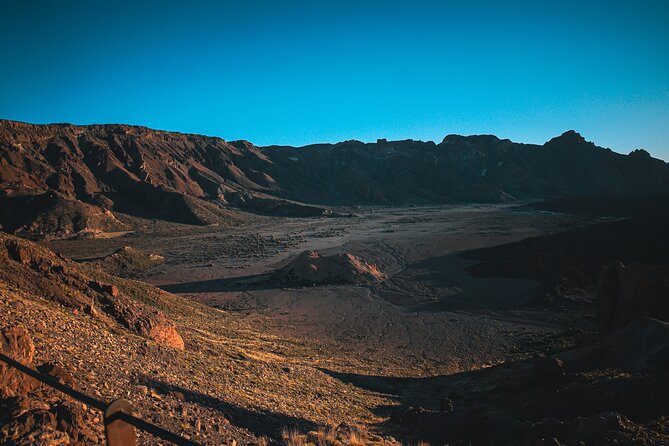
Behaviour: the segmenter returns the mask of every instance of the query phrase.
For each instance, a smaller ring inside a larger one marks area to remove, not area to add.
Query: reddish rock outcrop
[[[276,281],[287,284],[329,284],[350,283],[361,284],[378,282],[384,280],[385,276],[376,265],[368,263],[360,258],[349,253],[340,253],[329,256],[323,256],[315,251],[306,251],[278,271],[272,278]]]
[[[17,325],[0,330],[0,350],[5,355],[29,367],[33,367],[33,361],[35,350],[31,337],[25,327]],[[5,398],[14,396],[23,395],[36,388],[39,383],[21,372],[11,367],[0,361],[0,398]]]
[[[183,350],[184,348],[184,341],[176,329],[175,324],[164,315],[161,311],[133,301],[120,294],[115,297],[111,297],[103,298],[102,303],[103,309],[120,323],[130,330],[164,345]]]
[[[56,302],[61,305],[96,316],[96,304],[106,313],[131,331],[167,346],[183,349],[184,343],[175,326],[163,312],[149,305],[132,300],[128,296],[146,291],[147,285],[141,285],[132,281],[124,281],[124,286],[113,284],[93,276],[117,280],[121,280],[90,269],[86,270],[80,265],[61,257],[44,247],[24,239],[0,233],[0,281],[24,292],[28,295],[42,298]],[[164,293],[156,289],[155,293]]]

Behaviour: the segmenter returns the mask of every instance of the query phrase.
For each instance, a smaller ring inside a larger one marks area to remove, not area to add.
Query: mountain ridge
[[[231,224],[247,218],[238,212],[300,217],[323,215],[330,206],[418,204],[464,202],[491,202],[570,195],[669,193],[669,165],[641,150],[624,155],[599,147],[571,129],[541,145],[517,143],[491,135],[447,135],[441,142],[406,140],[365,143],[357,140],[301,146],[256,146],[247,140],[227,141],[218,137],[166,131],[122,124],[97,124],[82,126],[67,124],[33,124],[0,119],[0,224],[12,231],[35,235],[54,234],[67,236],[80,231],[95,232],[97,224],[117,228],[108,212],[121,213],[143,218],[155,218],[188,224]],[[36,209],[21,221],[1,209],[15,209],[17,200],[48,194],[49,199],[36,200],[65,215],[54,228],[47,210]],[[63,225],[63,218],[73,220]]]
[[[270,148],[308,148],[318,146],[333,146],[351,143],[359,143],[365,145],[377,144],[381,142],[388,143],[411,142],[440,145],[436,141],[408,138],[394,140],[385,138],[378,138],[376,142],[370,141],[366,142],[358,139],[351,139],[332,142],[315,142],[301,145],[277,144],[257,145],[246,139],[227,139],[220,136],[191,132],[154,128],[143,125],[116,123],[105,123],[75,124],[68,122],[57,122],[40,124],[24,121],[0,118],[0,126],[24,127],[41,128],[47,127],[78,128],[130,128],[159,133],[176,134],[180,135],[202,137],[229,143],[247,143],[261,149]],[[497,135],[484,133],[465,135],[449,133],[442,139],[441,143],[446,142],[449,137],[468,139],[490,138],[499,141],[528,146],[541,147],[550,142],[568,136],[573,135],[585,142],[595,144],[586,140],[581,133],[573,129],[569,129],[558,135],[549,139],[542,144],[536,143],[526,143],[513,140],[509,138],[501,138]],[[654,156],[644,148],[636,148],[627,153],[620,152],[604,147],[596,146],[620,155],[626,156],[639,151],[647,152],[653,158],[669,164],[668,162]]]

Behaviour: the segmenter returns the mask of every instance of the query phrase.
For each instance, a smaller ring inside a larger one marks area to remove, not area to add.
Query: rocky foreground
[[[290,436],[296,440],[306,438],[307,432],[329,438],[335,443],[353,434],[375,444],[395,443],[392,439],[379,436],[346,423],[374,422],[375,418],[365,407],[387,403],[382,396],[353,388],[306,364],[309,352],[297,340],[276,338],[239,323],[233,316],[170,294],[143,283],[114,276],[100,270],[94,262],[75,263],[32,242],[3,234],[0,270],[0,322],[3,352],[44,373],[55,376],[94,398],[108,402],[121,397],[130,399],[139,415],[173,431],[206,444],[264,444]],[[101,414],[2,366],[0,370],[0,444],[102,444]],[[157,444],[154,438],[146,437],[143,444]]]
[[[53,302],[77,312],[85,313],[106,322],[112,320],[133,332],[167,346],[183,349],[184,343],[175,326],[163,313],[155,307],[155,302],[161,300],[161,291],[137,282],[124,281],[93,268],[85,269],[85,267],[61,257],[47,249],[26,240],[11,236],[0,234],[0,258],[3,262],[0,277],[5,285],[38,296],[42,296]],[[145,301],[153,299],[152,306],[131,297],[133,293],[141,292]]]

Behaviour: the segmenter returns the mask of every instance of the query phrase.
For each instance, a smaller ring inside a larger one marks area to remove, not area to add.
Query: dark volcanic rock
[[[605,267],[600,276],[597,288],[597,301],[596,310],[600,333],[609,333],[624,326],[633,317],[635,304],[634,297],[635,292],[630,274],[625,265],[620,262],[616,262]]]
[[[471,272],[486,276],[528,278],[542,282],[548,287],[560,286],[566,288],[595,290],[603,268],[616,261],[622,261],[629,268],[639,269],[640,277],[635,286],[642,285],[645,291],[634,291],[638,295],[648,293],[653,296],[652,301],[661,303],[660,292],[669,278],[669,233],[666,229],[669,225],[669,213],[650,216],[641,216],[618,221],[600,223],[555,234],[527,238],[518,242],[487,248],[477,249],[467,252],[465,257],[483,261],[469,268]],[[655,309],[663,306],[654,304]]]
[[[626,267],[622,262],[614,262],[603,269],[598,282],[596,307],[600,333],[607,334],[625,326],[631,321],[641,316],[648,316],[664,320],[669,320],[669,269],[658,266],[641,265],[635,262]]]
[[[567,352],[560,355],[573,369],[585,370],[597,367],[616,367],[634,371],[655,370],[661,372],[666,372],[666,355],[669,348],[669,323],[647,317],[642,317],[632,321],[622,328],[608,335],[593,345],[584,347]]]
[[[41,364],[41,365],[37,367],[38,371],[44,375],[54,378],[62,384],[64,384],[72,388],[78,388],[76,380],[72,374],[59,364],[51,362]]]
[[[95,420],[93,414],[83,408],[80,403],[62,399],[62,395],[46,386],[40,386],[38,382],[13,369],[6,370],[4,363],[0,362],[0,444],[20,446],[39,445],[47,446],[93,444],[100,444],[101,437],[99,420]],[[31,338],[24,327],[14,326],[2,330],[0,334],[0,344],[3,352],[29,367],[33,369],[34,346]],[[71,387],[75,387],[75,380],[69,372],[57,364],[48,363],[37,367],[41,372],[51,376]]]

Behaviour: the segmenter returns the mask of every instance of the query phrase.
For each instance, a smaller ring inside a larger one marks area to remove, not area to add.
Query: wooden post
[[[123,399],[118,399],[109,404],[104,414],[105,432],[108,446],[136,446],[137,442],[135,428],[131,425],[118,418],[118,413],[124,413],[132,416],[132,407],[130,401]]]

